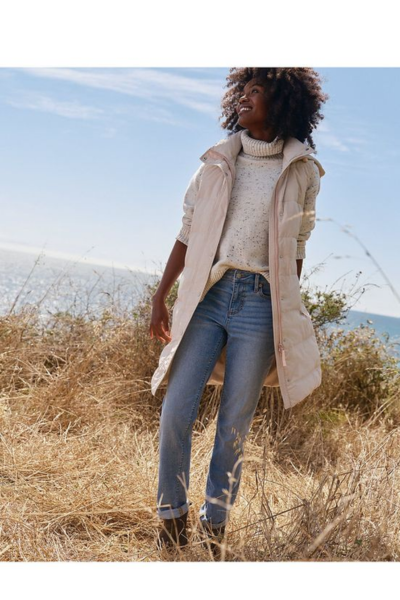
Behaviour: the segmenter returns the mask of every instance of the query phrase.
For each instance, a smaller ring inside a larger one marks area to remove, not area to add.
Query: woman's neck
[[[258,128],[247,129],[248,135],[252,138],[256,140],[264,141],[269,143],[275,140],[276,139],[276,135],[274,130],[270,127],[266,129]]]

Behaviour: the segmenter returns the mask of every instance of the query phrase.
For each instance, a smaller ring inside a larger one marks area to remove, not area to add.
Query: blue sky
[[[44,248],[47,254],[66,258],[80,256],[100,264],[125,265],[150,272],[160,270],[165,264],[181,225],[183,194],[203,152],[226,134],[217,123],[228,68],[0,68],[1,177],[0,188],[2,215],[0,227],[0,247],[38,253]],[[307,245],[303,273],[310,273],[310,285],[327,290],[341,290],[351,296],[353,309],[400,317],[400,235],[400,219],[398,181],[400,166],[400,120],[397,113],[400,102],[400,68],[321,68],[315,67],[324,78],[324,90],[331,96],[323,109],[325,117],[314,134],[318,157],[326,171],[317,201],[317,224]],[[376,261],[377,266],[353,236],[357,237]]]

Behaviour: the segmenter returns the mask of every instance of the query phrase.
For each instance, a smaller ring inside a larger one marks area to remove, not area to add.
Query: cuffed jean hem
[[[190,501],[186,501],[184,504],[179,507],[175,508],[167,508],[163,509],[161,508],[157,508],[157,514],[160,518],[165,519],[170,519],[180,517],[184,515],[189,510],[189,506],[192,504]]]
[[[228,523],[228,519],[227,519],[220,523],[215,524],[211,524],[205,517],[201,517],[200,520],[204,523],[208,523],[208,525],[213,531],[214,529],[216,530],[220,528],[222,526],[226,526]]]
[[[204,523],[208,523],[208,526],[212,529],[217,529],[228,524],[229,518],[229,514],[223,521],[216,523],[211,523],[206,517],[206,503],[203,503],[199,511],[199,516],[200,520]]]

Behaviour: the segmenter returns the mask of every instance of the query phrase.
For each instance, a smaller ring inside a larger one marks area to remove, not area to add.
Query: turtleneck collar
[[[282,153],[284,144],[284,140],[277,137],[271,142],[267,142],[263,140],[257,140],[251,137],[250,137],[248,128],[241,131],[241,140],[244,153],[252,156],[261,157],[266,157]]]

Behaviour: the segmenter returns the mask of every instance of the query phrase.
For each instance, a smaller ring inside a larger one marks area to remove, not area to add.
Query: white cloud
[[[196,111],[211,115],[215,115],[220,100],[224,92],[222,82],[208,78],[195,78],[154,69],[139,68],[129,69],[98,69],[94,70],[86,69],[51,68],[30,68],[23,70],[30,75],[41,78],[56,79],[88,87],[106,90],[142,99],[152,103],[163,101],[181,105]]]
[[[164,108],[153,104],[146,105],[142,105],[118,106],[112,109],[114,114],[120,116],[138,116],[142,120],[144,119],[161,123],[179,126],[185,126],[191,128],[195,125],[190,121],[186,122],[181,119],[177,119],[170,110]]]
[[[331,131],[329,124],[325,118],[318,126],[318,144],[324,147],[339,151],[340,152],[349,152],[350,150],[349,146],[343,143],[343,142],[336,134]]]
[[[30,93],[19,99],[10,98],[6,100],[7,103],[17,108],[22,108],[49,112],[61,116],[74,119],[95,119],[101,117],[104,112],[102,109],[83,105],[75,101],[71,102],[61,101],[56,100],[48,96]]]

